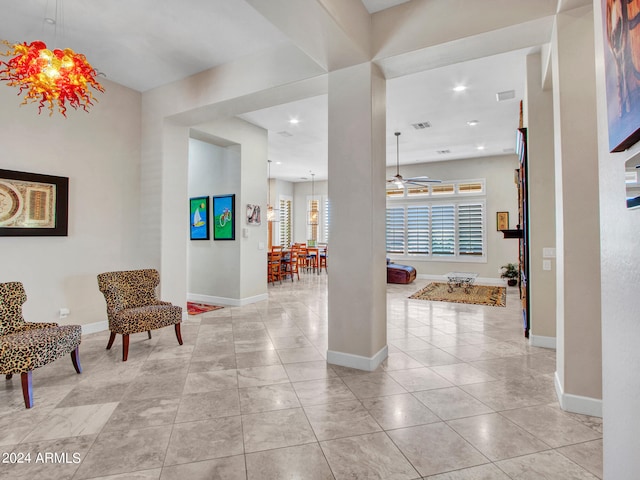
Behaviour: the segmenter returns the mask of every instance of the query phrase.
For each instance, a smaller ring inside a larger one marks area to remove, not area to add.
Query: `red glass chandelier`
[[[96,100],[90,88],[100,92],[104,92],[102,85],[96,80],[97,72],[89,63],[84,55],[76,53],[70,49],[58,50],[60,49],[49,50],[44,42],[38,41],[11,45],[7,41],[2,41],[12,49],[2,54],[6,57],[13,57],[6,61],[0,60],[0,80],[6,81],[8,86],[14,86],[19,88],[18,96],[24,93],[23,104],[39,102],[39,114],[46,105],[52,115],[56,106],[61,114],[66,117],[67,105],[75,109],[81,108],[86,111]]]

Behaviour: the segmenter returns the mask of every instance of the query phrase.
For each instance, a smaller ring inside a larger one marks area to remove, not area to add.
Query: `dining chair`
[[[291,276],[291,281],[293,282],[294,273],[299,281],[298,258],[298,249],[294,245],[282,263],[283,267],[283,274],[286,280],[287,276]]]
[[[306,267],[315,273],[317,271],[318,263],[318,251],[319,251],[318,247],[311,247],[307,246]]]
[[[282,270],[281,272],[282,266],[281,267],[282,254],[280,251],[273,251],[268,253],[268,282],[274,285],[277,279],[281,284]]]
[[[323,244],[319,246],[318,259],[318,275],[321,271],[323,267],[326,273],[328,273],[327,267],[328,245],[324,244]]]
[[[298,255],[298,267],[299,271],[301,269],[305,270],[307,265],[307,251],[306,244],[298,244],[298,249],[297,247]]]

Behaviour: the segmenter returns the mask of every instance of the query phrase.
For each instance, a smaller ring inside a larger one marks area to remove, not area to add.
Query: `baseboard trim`
[[[239,299],[230,298],[188,293],[187,298],[188,301],[205,303],[217,305],[230,306],[243,306],[263,301],[268,299],[268,295],[267,293]]]
[[[82,333],[83,335],[100,332],[108,330],[108,321],[104,320],[106,321],[101,321],[88,324],[81,325],[82,329]]]
[[[564,393],[563,388],[560,382],[557,372],[555,372],[554,379],[557,396],[562,409],[570,412],[587,415],[598,417],[602,418],[602,400],[576,395],[568,394]]]
[[[327,362],[331,364],[367,371],[375,371],[381,363],[388,357],[388,347],[386,344],[381,350],[371,357],[366,357],[347,353],[328,350],[327,353]]]
[[[556,337],[551,337],[535,335],[530,335],[529,339],[529,343],[531,346],[551,349],[556,350]]]

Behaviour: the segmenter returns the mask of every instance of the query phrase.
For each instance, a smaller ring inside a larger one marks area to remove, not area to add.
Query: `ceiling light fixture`
[[[453,88],[453,91],[457,92],[461,92],[466,90],[467,88],[466,86],[462,85],[458,85]]]
[[[318,207],[317,203],[315,201],[315,197],[314,180],[315,174],[311,172],[312,182],[312,192],[310,204],[310,209],[308,212],[308,225],[318,225],[319,214]],[[312,231],[312,240],[316,240],[315,239],[314,235]]]
[[[475,126],[479,124],[479,121],[477,120],[471,120],[467,122],[467,125],[471,126]]]
[[[268,160],[268,193],[267,216],[267,222],[278,222],[279,220],[278,210],[274,208],[271,202],[271,185],[270,166],[272,162],[271,160]]]
[[[294,125],[299,123],[299,120],[296,118],[291,118],[289,121],[289,123]]]
[[[22,104],[39,102],[39,114],[46,105],[52,116],[55,105],[65,118],[68,104],[75,109],[81,108],[86,111],[96,100],[89,88],[104,92],[102,85],[96,80],[97,72],[89,63],[84,55],[76,53],[71,49],[48,49],[44,41],[37,41],[12,44],[3,40],[3,44],[9,47],[10,51],[0,52],[0,56],[11,57],[8,61],[0,61],[0,80],[7,82],[8,86],[20,88],[18,95],[25,94]],[[56,19],[44,18],[44,22],[57,26],[61,8],[57,4],[63,0],[56,0]]]

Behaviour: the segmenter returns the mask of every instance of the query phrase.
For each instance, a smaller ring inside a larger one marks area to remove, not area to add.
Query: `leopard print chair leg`
[[[25,408],[31,408],[33,404],[32,371],[53,361],[67,354],[71,355],[73,365],[77,373],[82,373],[79,356],[79,346],[81,342],[81,327],[77,325],[66,325],[60,326],[55,323],[37,323],[25,322],[22,316],[22,306],[27,299],[23,285],[19,282],[0,283],[0,374],[5,374],[8,381],[16,374],[20,373]]]

